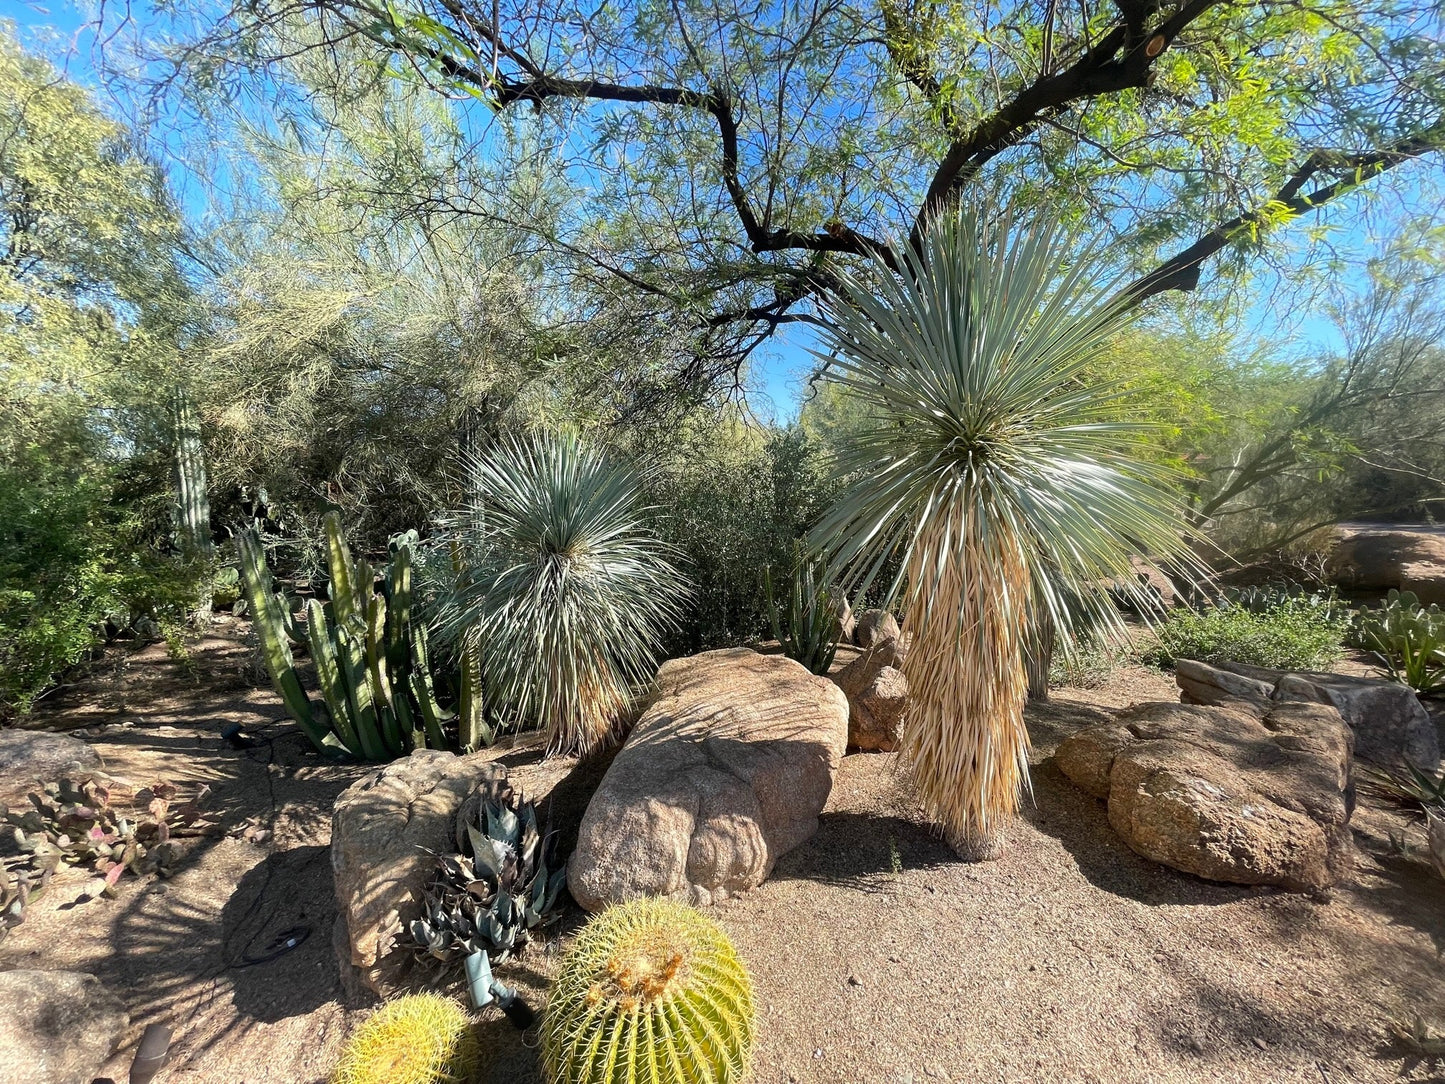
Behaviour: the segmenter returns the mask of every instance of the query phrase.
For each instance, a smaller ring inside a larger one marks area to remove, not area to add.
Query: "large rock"
[[[854,642],[861,648],[870,648],[890,639],[897,641],[901,639],[901,628],[895,616],[890,611],[875,608],[864,610],[857,619],[854,631]]]
[[[101,768],[101,757],[87,742],[71,736],[38,731],[0,729],[0,803],[21,801],[40,784],[53,781],[63,776],[76,776]]]
[[[1361,530],[1342,539],[1331,553],[1326,570],[1334,582],[1348,589],[1382,591],[1392,588],[1415,592],[1423,603],[1445,603],[1445,535],[1434,531],[1380,528]]]
[[[842,689],[849,702],[848,748],[864,751],[891,751],[897,748],[904,714],[908,704],[908,683],[902,672],[897,640],[890,638],[871,648],[858,651],[842,666],[830,671],[829,678]]]
[[[422,890],[435,861],[430,854],[454,850],[455,823],[460,806],[478,789],[499,790],[507,781],[504,768],[484,762],[481,754],[463,758],[439,750],[418,750],[362,778],[337,797],[332,818],[331,859],[339,911],[334,941],[344,977],[386,997],[406,985],[414,954],[398,938],[407,923],[419,915]]]
[[[668,896],[706,905],[754,887],[768,876],[778,858],[813,835],[847,741],[848,703],[840,688],[785,657],[740,648],[707,652],[665,663],[658,672],[654,697],[590,801],[569,866],[568,884],[574,899],[590,910],[642,895]]]
[[[1326,705],[1292,701],[1274,703],[1259,711],[1249,702],[1238,700],[1215,706],[1151,703],[1128,709],[1111,722],[1089,727],[1063,741],[1056,754],[1060,769],[1083,789],[1107,801],[1109,823],[1133,850],[1154,861],[1210,880],[1302,890],[1323,888],[1348,874],[1354,859],[1349,820],[1354,804],[1350,776],[1351,734],[1337,711]]]
[[[1288,672],[1236,664],[1206,664],[1190,660],[1177,660],[1176,679],[1184,702],[1209,704],[1237,698],[1263,703],[1295,700],[1327,704],[1336,708],[1353,731],[1355,755],[1384,766],[1398,767],[1407,762],[1433,773],[1438,770],[1440,758],[1439,737],[1430,715],[1410,688],[1396,682],[1317,672]]]
[[[89,974],[61,971],[15,970],[0,973],[0,1078],[7,1084],[90,1084],[119,1044],[129,1026],[129,1018],[118,998],[103,987],[99,979]]]

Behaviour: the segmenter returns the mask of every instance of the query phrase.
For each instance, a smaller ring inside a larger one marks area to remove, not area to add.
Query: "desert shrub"
[[[799,552],[790,576],[780,578],[775,588],[772,569],[764,569],[764,584],[772,633],[787,657],[799,662],[816,674],[826,674],[834,660],[840,633],[840,600],[836,599],[825,560],[807,558]]]
[[[1073,650],[1056,653],[1050,666],[1048,678],[1050,686],[1066,686],[1076,688],[1096,688],[1103,685],[1113,672],[1131,661],[1132,653],[1128,645],[1100,640],[1077,643]]]
[[[1223,600],[1217,605],[1199,610],[1178,609],[1156,628],[1154,642],[1143,651],[1145,660],[1171,666],[1176,659],[1185,658],[1206,662],[1230,662],[1278,669],[1317,670],[1328,666],[1340,658],[1349,620],[1333,600],[1318,596],[1282,596],[1273,607],[1256,612],[1239,603]]]
[[[675,435],[674,449],[663,456],[649,486],[649,500],[667,513],[658,526],[664,538],[680,550],[694,589],[676,635],[667,641],[667,654],[676,655],[765,638],[771,633],[762,569],[792,569],[799,540],[831,501],[837,486],[828,480],[823,448],[801,428],[777,429],[726,417],[694,425]]]
[[[82,660],[109,637],[140,626],[154,629],[180,621],[198,602],[200,584],[209,569],[169,554],[166,538],[158,533],[152,512],[158,494],[150,478],[134,464],[88,460],[69,448],[38,442],[14,449],[0,472],[0,716],[25,712],[61,673]]]

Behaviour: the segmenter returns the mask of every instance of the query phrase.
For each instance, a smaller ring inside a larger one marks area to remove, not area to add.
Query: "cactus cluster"
[[[478,807],[475,823],[458,824],[458,853],[437,856],[436,872],[424,891],[423,915],[409,927],[419,948],[439,961],[454,962],[476,951],[486,951],[494,964],[503,962],[527,943],[531,931],[549,920],[566,877],[565,867],[548,870],[552,836],[540,830],[532,802],[517,803],[509,790],[499,798],[484,800]]]
[[[460,694],[456,712],[444,709],[438,700],[424,623],[413,620],[412,563],[414,537],[393,545],[377,591],[377,573],[366,559],[353,560],[343,537],[334,512],[325,518],[330,601],[309,600],[304,624],[297,622],[284,598],[274,589],[259,540],[249,533],[240,537],[241,572],[249,607],[269,675],[289,712],[318,750],[374,761],[388,760],[420,747],[469,751],[488,744],[493,736],[483,720],[478,648],[463,645],[455,682]],[[292,646],[305,646],[314,662],[324,710],[312,701],[298,680]]]
[[[0,868],[0,936],[22,920],[27,901],[44,890],[51,876],[61,864],[94,869],[96,876],[82,893],[84,899],[111,893],[124,872],[166,874],[177,855],[172,833],[194,827],[204,816],[201,807],[209,788],[179,802],[177,787],[162,781],[140,789],[97,775],[78,780],[60,779],[29,795],[30,807],[4,811],[3,821],[10,836]]]
[[[755,1010],[750,978],[727,937],[713,921],[684,903],[663,899],[638,899],[613,907],[589,922],[565,957],[548,1001],[541,1040],[548,1084],[736,1084],[746,1078],[755,1027]]]
[[[436,994],[414,994],[387,1002],[352,1035],[331,1078],[331,1084],[448,1084],[473,1080],[480,1061],[480,1048],[468,1014],[458,1002]]]
[[[1445,690],[1445,612],[1436,604],[1424,607],[1414,592],[1391,589],[1380,607],[1361,609],[1356,616],[1350,638],[1352,645],[1372,651],[1391,678],[1408,685],[1423,696]]]

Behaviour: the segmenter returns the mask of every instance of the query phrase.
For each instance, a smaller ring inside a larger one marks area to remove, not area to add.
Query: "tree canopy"
[[[1343,0],[1112,0],[991,2],[648,0],[635,4],[543,4],[528,0],[307,0],[249,0],[230,9],[209,9],[208,32],[172,43],[171,56],[214,86],[302,52],[325,55],[342,71],[361,61],[454,98],[481,146],[492,146],[488,116],[530,112],[542,153],[563,155],[585,199],[556,224],[551,236],[575,253],[599,252],[598,266],[692,315],[711,353],[735,363],[778,323],[808,317],[804,301],[831,282],[838,259],[886,252],[888,240],[917,233],[930,213],[952,198],[982,191],[1111,231],[1137,297],[1196,288],[1208,270],[1270,245],[1282,227],[1437,151],[1445,140],[1445,61],[1438,46],[1442,18],[1434,5],[1397,0],[1361,4]]]

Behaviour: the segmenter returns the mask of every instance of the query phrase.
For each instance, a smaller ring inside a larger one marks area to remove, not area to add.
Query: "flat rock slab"
[[[1354,734],[1354,755],[1383,766],[1399,767],[1406,761],[1434,775],[1438,771],[1440,759],[1439,735],[1429,714],[1411,688],[1391,681],[1315,672],[1289,672],[1236,664],[1207,664],[1183,659],[1176,661],[1176,679],[1185,703],[1214,704],[1237,699],[1252,701],[1261,712],[1269,702],[1300,701],[1328,704],[1337,709]]]
[[[1297,891],[1323,888],[1348,875],[1354,860],[1349,821],[1353,808],[1350,731],[1334,708],[1318,703],[1285,700],[1258,711],[1250,702],[1238,700],[1211,706],[1159,703],[1140,704],[1066,739],[1055,753],[1060,770],[1080,787],[1107,802],[1109,823],[1133,850],[1150,860],[1211,880],[1252,885],[1273,885]]]
[[[2,729],[0,733],[0,802],[19,802],[39,784],[56,780],[63,776],[76,776],[101,768],[101,758],[91,745],[80,739],[66,735],[17,729]]]
[[[779,857],[814,835],[848,737],[848,702],[841,689],[792,660],[737,647],[666,662],[658,671],[654,696],[589,803],[569,866],[569,887],[575,899],[590,911],[642,895],[668,896],[706,905],[754,887],[767,877]]]
[[[332,817],[331,858],[339,913],[333,938],[344,979],[386,996],[406,987],[414,956],[398,939],[408,922],[419,916],[423,889],[435,863],[431,854],[454,850],[457,814],[463,803],[478,790],[500,788],[506,781],[505,769],[486,762],[482,754],[461,757],[439,750],[418,750],[358,780],[337,798]]]
[[[0,1079],[7,1084],[90,1084],[123,1037],[130,1021],[119,999],[90,974],[61,971],[14,970],[0,973]]]

